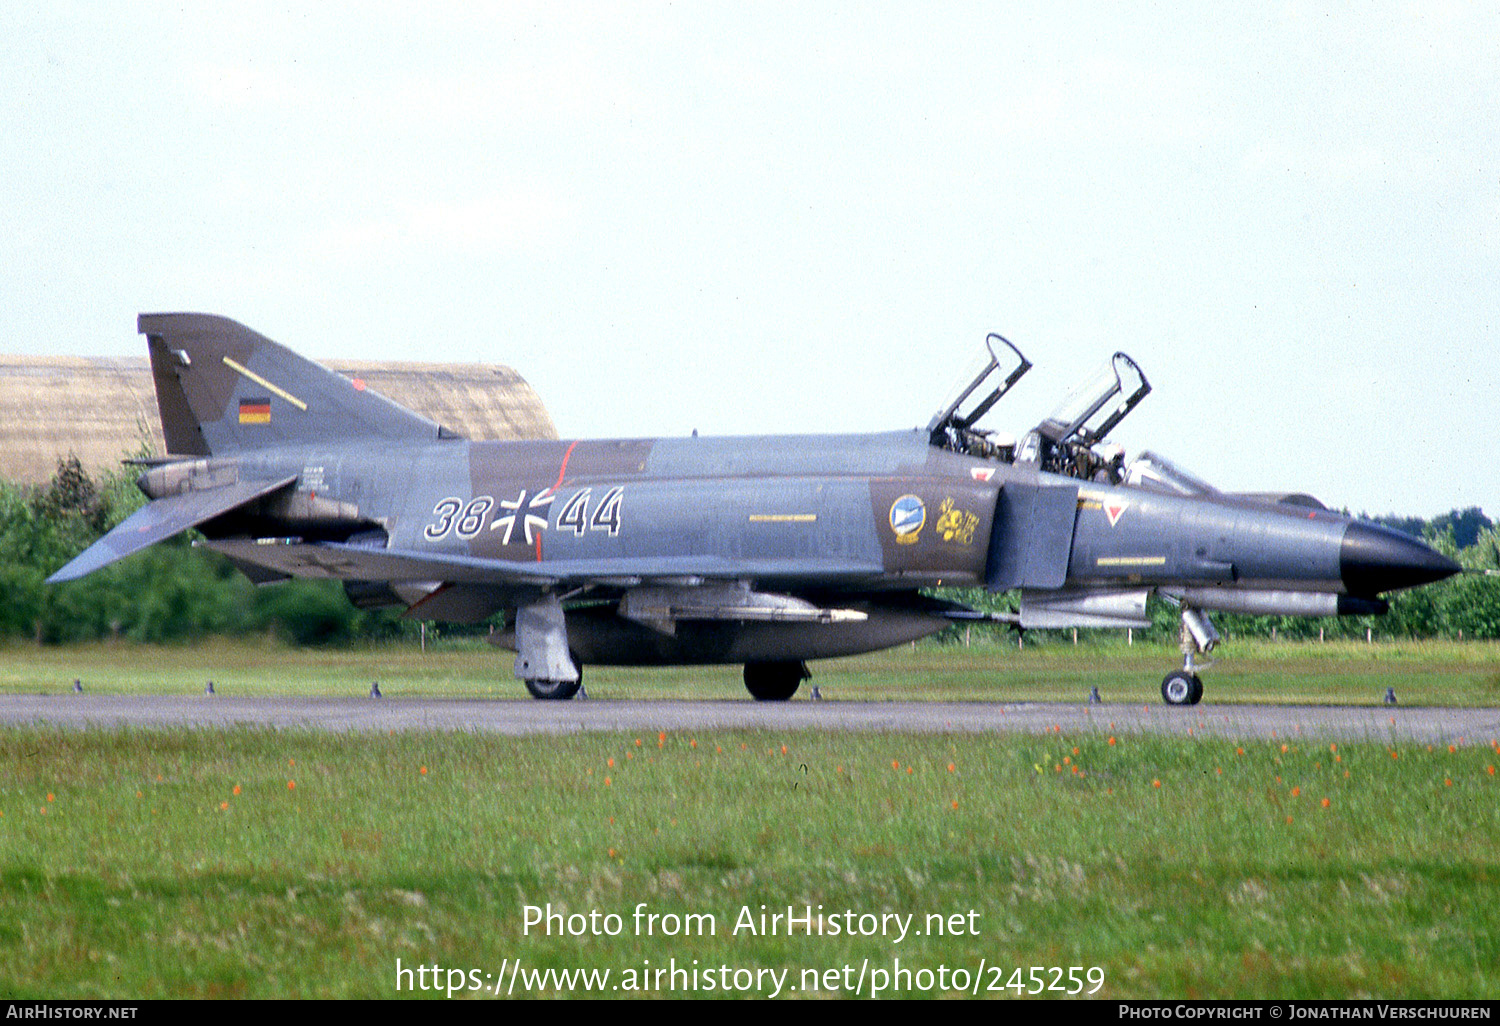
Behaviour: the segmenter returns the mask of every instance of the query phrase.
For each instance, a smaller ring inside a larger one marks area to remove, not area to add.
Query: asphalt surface
[[[421,698],[316,698],[205,696],[64,695],[0,695],[0,725],[47,724],[71,728],[220,728],[241,727],[343,731],[477,731],[516,735],[539,735],[581,732],[738,729],[942,733],[1044,733],[1052,731],[1270,738],[1312,737],[1447,742],[1463,739],[1483,743],[1500,736],[1500,709],[1257,705],[1204,705],[1186,709],[1157,704],[994,703],[795,701],[784,704],[749,701],[546,701]]]

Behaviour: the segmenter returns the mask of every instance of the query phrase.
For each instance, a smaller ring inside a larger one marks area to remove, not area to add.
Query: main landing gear
[[[572,681],[536,679],[525,679],[524,684],[528,692],[536,699],[551,700],[565,700],[573,698],[581,688],[581,666],[578,666],[579,677]]]
[[[782,661],[750,662],[744,665],[744,679],[746,687],[752,697],[759,701],[787,701],[794,695],[803,680],[809,679],[811,675],[805,663],[799,660]]]
[[[1183,669],[1171,671],[1164,679],[1162,685],[1162,697],[1167,704],[1177,706],[1197,705],[1203,697],[1203,683],[1196,670],[1195,655],[1210,653],[1221,638],[1206,614],[1199,610],[1184,604],[1181,608],[1180,646],[1184,656]]]

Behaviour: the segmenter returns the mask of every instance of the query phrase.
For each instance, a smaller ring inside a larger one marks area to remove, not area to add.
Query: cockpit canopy
[[[1124,352],[1116,352],[1098,372],[1069,394],[1061,405],[1017,444],[1012,436],[1000,434],[974,426],[1033,366],[1012,342],[992,332],[977,363],[959,379],[948,400],[937,412],[927,426],[932,445],[974,457],[1034,466],[1044,471],[1118,483],[1123,471],[1122,452],[1096,452],[1096,447],[1152,389],[1137,364]]]
[[[1014,446],[1013,439],[996,439],[991,432],[974,428],[975,423],[999,401],[1032,366],[1016,346],[999,334],[990,333],[985,340],[985,351],[950,391],[950,400],[937,411],[927,427],[932,445],[983,458],[1009,458],[1009,454],[1000,451]],[[969,400],[973,400],[965,412],[960,409]],[[983,388],[987,382],[993,387],[987,392]],[[1002,367],[1010,368],[1001,379]]]
[[[1074,390],[1036,429],[1042,436],[1055,445],[1074,442],[1089,446],[1099,443],[1151,391],[1151,387],[1136,363],[1124,352],[1116,352],[1098,371]]]

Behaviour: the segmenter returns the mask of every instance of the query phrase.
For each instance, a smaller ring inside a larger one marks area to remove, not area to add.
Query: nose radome
[[[1460,565],[1419,540],[1399,531],[1363,521],[1353,521],[1346,530],[1340,548],[1341,577],[1348,595],[1374,596],[1384,592],[1413,587],[1441,580],[1460,572]]]

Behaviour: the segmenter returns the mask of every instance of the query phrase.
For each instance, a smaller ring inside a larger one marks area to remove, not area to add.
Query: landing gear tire
[[[1203,684],[1198,675],[1179,670],[1168,674],[1162,684],[1162,697],[1167,704],[1177,706],[1191,706],[1200,703],[1203,693]]]
[[[571,681],[562,681],[530,679],[524,681],[525,687],[534,698],[544,700],[568,700],[576,695],[582,684],[582,666],[576,654],[570,651],[570,656],[579,673],[578,679]]]
[[[525,680],[524,684],[530,694],[536,699],[549,700],[565,700],[573,698],[580,686],[580,681]]]
[[[753,698],[759,701],[787,701],[794,695],[803,680],[811,676],[802,661],[748,662],[744,667],[744,679],[747,690]]]

